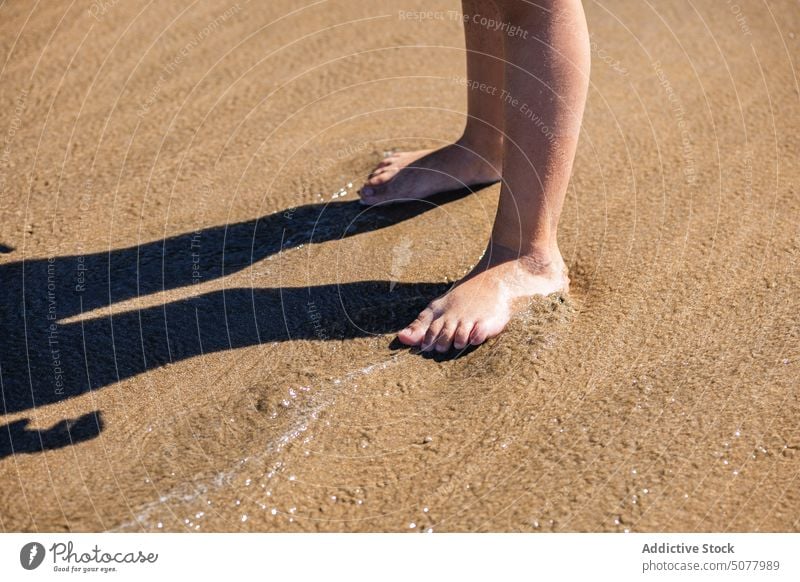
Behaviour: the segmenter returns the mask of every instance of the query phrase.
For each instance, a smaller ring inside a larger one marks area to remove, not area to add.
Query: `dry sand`
[[[384,150],[444,144],[460,135],[465,111],[463,39],[455,2],[388,1],[108,2],[7,2],[0,6],[0,142],[3,418],[0,422],[0,526],[1,530],[248,531],[800,531],[799,210],[800,97],[797,74],[800,16],[796,2],[587,2],[593,54],[592,80],[584,130],[563,219],[561,243],[574,282],[570,298],[543,300],[499,339],[456,359],[424,357],[392,345],[393,331],[477,261],[490,229],[498,188],[388,211],[366,210],[355,203],[355,189]],[[409,21],[400,10],[442,10],[440,19]]]

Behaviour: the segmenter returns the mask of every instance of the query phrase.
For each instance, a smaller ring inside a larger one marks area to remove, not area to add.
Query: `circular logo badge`
[[[20,562],[23,568],[27,570],[33,570],[40,566],[45,557],[45,549],[43,545],[37,542],[30,542],[23,546],[20,552]]]

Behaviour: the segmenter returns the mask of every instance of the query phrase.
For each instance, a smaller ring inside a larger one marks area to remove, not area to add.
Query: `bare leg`
[[[468,118],[463,135],[457,142],[440,149],[397,153],[383,160],[371,174],[360,192],[363,203],[368,205],[424,198],[435,193],[499,181],[501,175],[503,123],[504,118],[501,97],[504,69],[502,32],[490,29],[474,21],[473,16],[499,19],[499,10],[492,0],[463,0],[467,57],[468,97]]]
[[[554,0],[533,5],[521,0],[499,1],[502,19],[511,26],[518,26],[528,34],[504,35],[506,62],[504,104],[506,134],[503,152],[503,183],[495,223],[486,253],[476,268],[447,294],[433,301],[412,324],[397,335],[403,343],[441,351],[478,344],[502,332],[522,299],[568,290],[567,271],[557,245],[557,228],[576,149],[588,85],[589,65],[589,37],[580,0]]]

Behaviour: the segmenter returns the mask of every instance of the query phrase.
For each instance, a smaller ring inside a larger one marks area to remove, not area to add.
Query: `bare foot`
[[[548,261],[530,257],[511,258],[511,252],[494,246],[490,258],[488,252],[477,266],[449,292],[431,302],[410,325],[398,333],[398,338],[403,344],[420,347],[423,351],[435,350],[444,353],[452,346],[461,350],[469,344],[478,345],[502,332],[515,312],[522,307],[526,299],[536,296],[546,296],[554,292],[567,291],[569,283],[566,266],[557,250],[552,255],[553,259]]]
[[[437,193],[497,182],[500,178],[500,163],[501,145],[491,148],[498,153],[491,159],[460,143],[460,141],[440,149],[395,153],[385,158],[370,175],[367,181],[359,192],[362,204],[371,205],[382,203],[391,203],[425,198]]]

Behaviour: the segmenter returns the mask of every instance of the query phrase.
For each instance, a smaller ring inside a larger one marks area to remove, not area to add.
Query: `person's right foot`
[[[455,143],[436,150],[425,150],[410,152],[394,153],[385,158],[371,174],[359,193],[362,204],[367,205],[422,199],[437,193],[497,182],[501,179],[501,146],[496,147],[498,154],[491,159],[482,156],[465,146]]]
[[[463,349],[468,345],[478,345],[501,333],[515,314],[533,297],[568,291],[569,279],[566,266],[556,246],[546,259],[529,256],[521,256],[496,246],[491,253],[487,253],[470,273],[447,293],[431,302],[412,323],[398,333],[398,338],[404,345],[420,347],[422,351],[434,350],[445,353],[452,346],[459,350]]]

